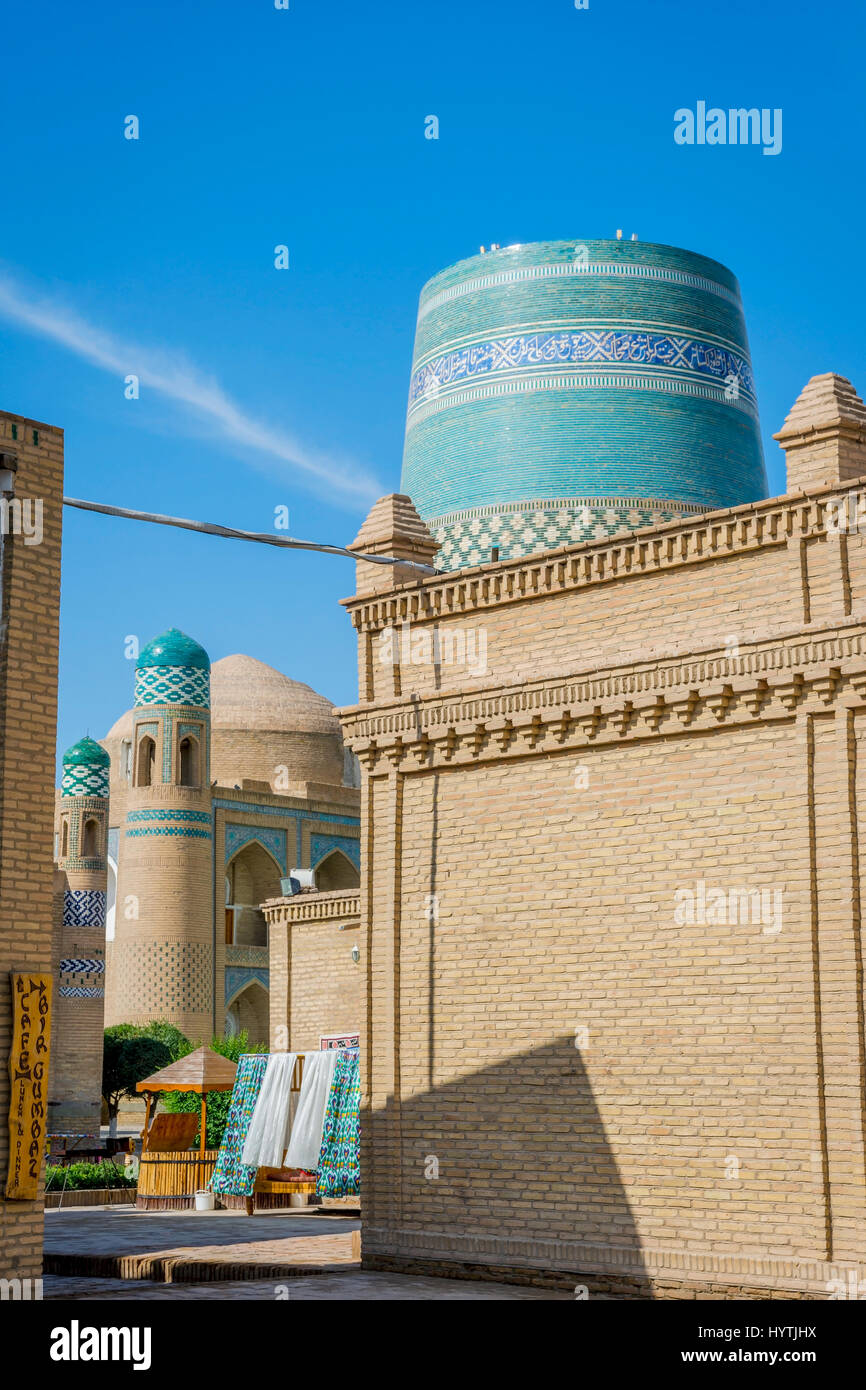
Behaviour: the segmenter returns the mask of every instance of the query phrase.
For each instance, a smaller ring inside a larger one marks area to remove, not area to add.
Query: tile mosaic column
[[[105,981],[105,930],[110,757],[96,741],[85,736],[64,754],[59,819],[58,862],[58,915],[54,935],[54,961],[58,980],[54,1012],[54,1047],[50,1071],[49,1134],[86,1135],[98,1141],[100,1127]]]

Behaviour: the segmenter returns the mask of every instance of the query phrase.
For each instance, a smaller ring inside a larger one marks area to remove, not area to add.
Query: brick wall
[[[51,970],[52,906],[52,833],[54,798],[63,452],[63,431],[20,416],[4,413],[0,415],[0,451],[17,455],[16,498],[42,501],[42,543],[27,545],[21,533],[2,536],[2,609],[0,634],[0,1058],[0,1277],[33,1278],[41,1274],[42,1202],[8,1202],[3,1199],[8,1152],[7,1112],[9,1097],[8,1056],[11,1025],[9,971],[26,969]]]
[[[368,1007],[363,1048],[364,1261],[368,1266],[477,1272],[659,1296],[829,1297],[835,1281],[866,1274],[866,1178],[860,886],[866,768],[866,557],[861,534],[828,535],[829,500],[839,487],[658,528],[621,544],[593,544],[348,601],[363,653],[389,623],[486,629],[486,674],[409,663],[394,673],[377,665],[367,700],[343,714],[345,736],[364,765],[361,924]]]
[[[265,903],[264,908],[269,930],[270,990],[270,1050],[318,1050],[322,1036],[348,1031],[357,1032],[361,1026],[363,966],[352,959],[352,947],[360,943],[360,899],[356,889],[326,893],[306,893]]]

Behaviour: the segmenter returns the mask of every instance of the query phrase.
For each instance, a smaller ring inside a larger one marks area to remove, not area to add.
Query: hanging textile
[[[239,1058],[226,1126],[220,1147],[212,1181],[213,1191],[218,1194],[252,1196],[257,1168],[244,1166],[241,1161],[241,1154],[269,1059],[267,1054],[243,1055]]]
[[[300,1093],[293,1122],[285,1161],[286,1167],[314,1170],[317,1164],[322,1142],[325,1112],[339,1055],[337,1051],[321,1051],[306,1054]]]
[[[358,1195],[360,1190],[359,1118],[360,1098],[359,1055],[357,1051],[340,1051],[338,1057],[324,1119],[322,1144],[318,1162],[317,1195],[331,1197]]]
[[[292,1116],[291,1082],[297,1057],[297,1053],[274,1053],[270,1057],[243,1148],[241,1159],[243,1164],[258,1167],[281,1168],[288,1140]]]

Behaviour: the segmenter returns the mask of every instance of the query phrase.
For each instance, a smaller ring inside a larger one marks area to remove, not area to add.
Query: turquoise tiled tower
[[[756,397],[738,281],[722,264],[692,252],[650,243],[591,240],[547,242],[507,247],[457,263],[428,281],[421,294],[409,399],[401,491],[408,495],[442,547],[436,563],[448,570],[488,561],[493,547],[509,558],[764,497],[766,485]]]
[[[215,966],[213,883],[213,816],[210,791],[210,660],[202,645],[173,627],[144,646],[136,662],[131,767],[117,899],[125,909],[116,913],[110,968],[108,1014],[111,1022],[145,1022],[152,1019],[168,1019],[194,1040],[210,1037],[215,1026],[213,985]]]

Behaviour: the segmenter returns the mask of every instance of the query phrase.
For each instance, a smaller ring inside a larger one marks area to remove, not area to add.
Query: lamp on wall
[[[360,959],[360,951],[359,946],[356,944],[352,946],[351,955],[353,962],[358,963]]]

